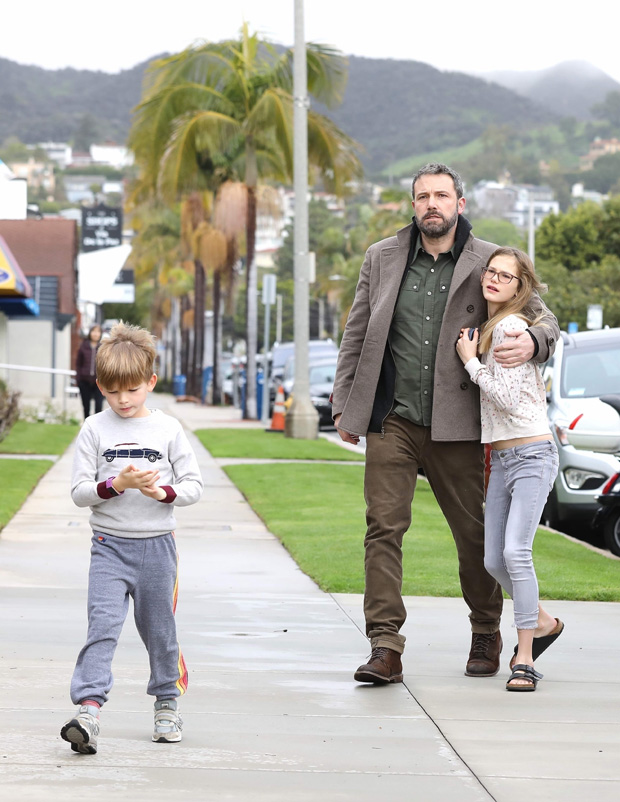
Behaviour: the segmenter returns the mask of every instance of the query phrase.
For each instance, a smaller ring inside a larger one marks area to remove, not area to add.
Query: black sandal
[[[554,642],[562,633],[564,629],[564,624],[560,619],[556,618],[557,625],[552,632],[545,636],[538,637],[533,639],[532,648],[532,655],[534,661],[542,655]],[[509,665],[510,669],[514,668],[514,663],[518,650],[518,645],[514,647],[514,653]]]
[[[513,667],[512,672],[506,685],[506,690],[510,691],[523,692],[535,691],[539,680],[543,678],[543,675],[530,666],[525,664],[518,664]],[[524,685],[510,685],[511,681],[516,679],[525,680],[530,684]]]

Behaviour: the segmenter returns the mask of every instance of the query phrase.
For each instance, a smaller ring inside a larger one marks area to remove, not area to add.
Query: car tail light
[[[606,495],[610,493],[620,493],[620,474],[616,473],[609,480],[605,485],[602,491],[601,495]]]
[[[556,433],[559,443],[563,446],[568,446],[569,442],[566,434],[567,428],[566,426],[555,424],[555,429]]]

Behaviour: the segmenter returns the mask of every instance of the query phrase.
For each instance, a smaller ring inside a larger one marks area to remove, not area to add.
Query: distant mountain
[[[527,94],[515,85],[511,88],[463,73],[440,71],[426,64],[414,61],[352,57],[349,61],[349,80],[343,103],[327,113],[351,136],[365,146],[364,161],[369,174],[376,174],[387,165],[401,158],[466,144],[480,136],[488,126],[508,124],[517,130],[530,130],[558,119],[554,107],[544,94],[534,103],[538,82],[530,75]],[[0,59],[0,143],[12,135],[27,143],[73,140],[88,114],[100,137],[123,142],[129,130],[132,109],[140,100],[144,73],[149,63],[143,63],[117,74],[69,69],[53,71]],[[559,104],[562,95],[574,115],[582,93],[587,96],[584,81],[588,72],[583,65],[568,77],[563,64],[555,70],[545,71],[544,87],[555,75],[555,90],[548,89]],[[598,79],[590,83],[589,105],[602,99],[607,91],[620,85],[597,70]]]
[[[84,116],[92,115],[97,122],[101,137],[123,142],[126,138],[129,128],[131,110],[140,100],[143,77],[147,62],[116,74],[72,69],[48,70],[34,66],[19,64],[0,57],[0,142],[12,135],[29,144],[45,141],[68,141],[74,137]]]
[[[388,164],[411,155],[463,145],[479,137],[490,124],[508,124],[521,131],[555,121],[555,115],[544,108],[499,85],[460,72],[442,72],[422,62],[385,59],[372,59],[349,56],[349,78],[343,103],[328,114],[346,131],[365,147],[365,163],[370,172],[377,173]]]
[[[593,105],[604,100],[608,92],[620,90],[620,84],[604,72],[586,61],[566,61],[548,69],[535,71],[500,71],[485,73],[479,76],[508,88],[563,117],[575,117],[587,121],[592,118],[590,111]]]

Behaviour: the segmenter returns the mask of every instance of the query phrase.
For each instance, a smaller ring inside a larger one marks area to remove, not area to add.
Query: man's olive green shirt
[[[402,417],[416,424],[430,427],[433,398],[434,368],[438,340],[451,282],[456,263],[454,249],[439,255],[437,259],[425,251],[418,236],[413,256],[398,298],[389,334],[389,342],[396,368],[395,392],[393,411]]]

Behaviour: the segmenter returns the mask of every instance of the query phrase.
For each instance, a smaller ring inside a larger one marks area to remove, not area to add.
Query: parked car
[[[600,400],[614,410],[615,417],[602,417],[585,414],[578,416],[569,432],[569,438],[572,444],[579,448],[584,448],[605,453],[620,455],[620,394],[601,396]],[[606,545],[612,553],[620,557],[620,473],[615,473],[605,484],[601,494],[595,497],[598,507],[592,522],[593,531],[602,536]]]
[[[620,328],[569,334],[563,332],[554,355],[543,367],[543,378],[547,389],[548,417],[559,454],[559,472],[543,513],[543,521],[554,528],[560,528],[568,521],[591,526],[598,507],[597,498],[615,475],[620,473],[620,453],[603,449],[602,442],[583,436],[584,421],[596,420],[604,427],[616,428],[617,412],[600,400],[601,396],[620,393]]]
[[[274,343],[271,354],[270,391],[270,411],[271,413],[277,390],[284,380],[284,371],[287,361],[294,356],[295,350],[295,342]],[[320,340],[309,340],[308,345],[308,356],[310,361],[326,357],[337,357],[338,353],[338,348],[331,338]]]
[[[312,402],[319,415],[319,427],[333,427],[332,412],[332,406],[330,401],[336,370],[337,356],[327,358],[311,360],[309,364],[309,391]],[[286,400],[294,393],[294,357],[291,357],[286,363],[282,385]]]
[[[155,462],[159,459],[163,459],[163,454],[157,450],[140,447],[138,443],[123,443],[114,445],[114,447],[103,452],[102,456],[106,459],[107,462],[111,462],[116,458],[126,458],[130,459],[139,458],[146,458],[150,462]]]

